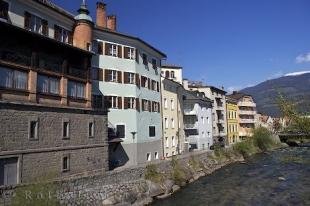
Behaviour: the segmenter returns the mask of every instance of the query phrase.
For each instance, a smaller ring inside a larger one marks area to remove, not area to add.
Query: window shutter
[[[160,103],[156,103],[158,104],[158,112],[159,114],[161,109],[160,108],[160,105],[161,107]]]
[[[103,81],[103,69],[98,69],[98,79],[99,81]]]
[[[98,42],[97,47],[98,45],[97,52],[99,54],[103,54],[103,42]]]
[[[122,58],[122,46],[118,45],[118,57],[121,58]]]
[[[159,82],[156,82],[157,86],[157,92],[161,91],[160,90],[159,85],[160,87]]]
[[[154,112],[155,108],[155,107],[154,103],[156,103],[152,101],[151,105],[152,103],[151,111]]]
[[[46,20],[42,20],[42,33],[43,35],[48,36],[48,21]]]
[[[105,78],[104,78],[107,83],[109,80],[109,74],[111,71],[107,69],[103,72],[105,73]]]
[[[110,55],[109,49],[110,49],[111,44],[107,43],[105,43],[105,55]]]
[[[117,79],[118,83],[122,83],[122,72],[121,71],[117,71]]]
[[[148,89],[151,89],[151,81],[148,77]]]
[[[128,72],[124,72],[124,84],[128,84],[129,83],[128,78],[128,74],[129,76]]]
[[[152,104],[151,106],[152,102],[150,101],[148,101],[148,109],[150,113],[152,110]]]
[[[27,12],[25,12],[24,22],[24,26],[26,29],[30,29],[30,26],[31,14]]]
[[[139,98],[136,98],[136,110],[139,111],[140,111],[140,103]]]
[[[117,97],[118,101],[118,109],[122,109],[123,108],[122,103],[122,97]]]
[[[138,49],[135,49],[135,52],[136,62],[139,63],[139,53]]]
[[[129,48],[128,47],[124,47],[124,57],[125,59],[129,59],[128,52],[129,52]]]
[[[140,87],[140,79],[139,74],[136,74],[135,77],[136,84],[139,89]]]
[[[124,97],[124,109],[128,109],[129,98],[128,97]]]

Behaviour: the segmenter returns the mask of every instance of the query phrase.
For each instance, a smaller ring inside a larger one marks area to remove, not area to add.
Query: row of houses
[[[163,65],[162,61],[167,58],[165,54],[140,38],[122,33],[117,31],[117,20],[115,15],[108,15],[106,4],[98,2],[96,6],[96,21],[93,20],[84,0],[75,15],[46,0],[0,0],[0,129],[0,186],[32,182],[43,177],[59,179],[89,175],[98,172],[103,173],[114,168],[132,166],[165,159],[177,155],[196,150],[210,150],[215,144],[226,146],[251,136],[251,132],[255,125],[256,106],[251,96],[239,93],[227,95],[223,88],[218,88],[183,79],[182,67],[173,65]]]

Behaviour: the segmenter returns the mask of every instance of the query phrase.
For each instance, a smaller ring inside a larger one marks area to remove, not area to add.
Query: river
[[[310,205],[310,147],[296,148],[287,148],[271,152],[267,154],[261,154],[255,155],[248,159],[245,164],[237,163],[232,164],[221,169],[208,176],[204,177],[189,185],[167,199],[155,201],[153,206],[197,206],[214,205],[219,206],[223,205],[227,206],[236,205],[240,206],[243,205],[266,206],[271,205]]]

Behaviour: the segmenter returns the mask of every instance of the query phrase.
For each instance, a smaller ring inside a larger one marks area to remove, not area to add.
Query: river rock
[[[148,192],[151,198],[152,197],[158,196],[165,193],[165,191],[158,183],[154,183],[150,181],[147,181],[148,186],[149,190]]]
[[[102,206],[107,206],[114,205],[118,203],[115,197],[113,196],[109,198],[104,200],[102,203]]]
[[[173,185],[174,185],[174,181],[169,179],[168,179],[164,181],[163,185],[165,189],[165,194],[171,193]]]
[[[172,190],[173,194],[174,193],[179,190],[180,190],[180,186],[176,185],[173,185]]]
[[[278,180],[284,181],[287,180],[283,177],[278,177]]]

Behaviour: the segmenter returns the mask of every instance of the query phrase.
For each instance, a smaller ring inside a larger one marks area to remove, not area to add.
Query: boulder
[[[174,193],[179,190],[180,190],[180,186],[176,185],[173,185],[172,190],[173,194]]]
[[[165,190],[159,185],[161,184],[150,182],[152,181],[147,181],[148,187],[149,188],[148,192],[150,197],[153,197],[158,196],[165,193]]]
[[[117,204],[118,202],[114,196],[111,197],[110,197],[107,199],[103,200],[102,205],[103,206],[108,206]]]
[[[174,185],[174,181],[169,179],[168,179],[164,181],[163,186],[165,189],[165,194],[167,194],[171,193],[173,185]]]

